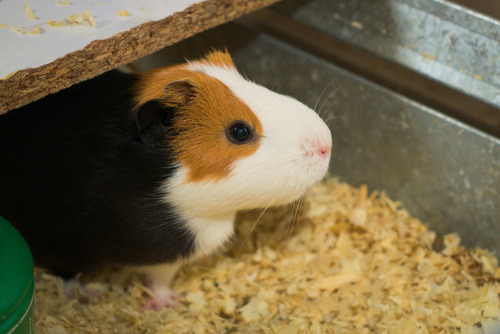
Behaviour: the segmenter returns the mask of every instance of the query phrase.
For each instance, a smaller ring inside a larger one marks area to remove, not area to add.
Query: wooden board
[[[274,3],[279,0],[209,0],[193,4],[183,10],[162,19],[144,23],[118,33],[109,38],[93,40],[84,47],[66,54],[46,64],[37,67],[21,69],[0,81],[0,115],[10,110],[17,108],[82,81],[90,79],[107,71],[123,65],[205,30],[229,21],[245,14]],[[38,55],[33,52],[33,58]],[[31,38],[38,37],[34,34]]]

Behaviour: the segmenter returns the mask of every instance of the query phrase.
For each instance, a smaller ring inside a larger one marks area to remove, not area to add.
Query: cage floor
[[[260,212],[241,213],[237,220],[237,238],[219,255],[187,266],[177,275],[172,287],[181,294],[180,306],[159,312],[143,310],[145,298],[150,293],[137,276],[123,270],[112,269],[80,279],[92,279],[88,286],[98,292],[96,297],[77,290],[78,299],[68,300],[65,296],[61,279],[39,269],[35,270],[36,288],[36,330],[40,333],[281,333],[497,333],[500,328],[496,320],[500,315],[500,270],[495,256],[486,250],[462,248],[457,234],[438,236],[383,193],[369,192],[366,186],[355,188],[332,179],[313,188],[300,205]]]

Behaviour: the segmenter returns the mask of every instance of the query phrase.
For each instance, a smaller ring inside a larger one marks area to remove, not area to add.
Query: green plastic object
[[[21,334],[34,333],[34,285],[33,262],[30,250],[27,244],[20,234],[10,223],[0,216],[0,334]]]

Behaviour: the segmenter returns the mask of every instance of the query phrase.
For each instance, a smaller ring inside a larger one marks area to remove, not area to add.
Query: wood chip
[[[47,22],[48,26],[55,28],[64,27],[68,27],[76,25],[80,25],[89,24],[91,27],[96,28],[96,22],[94,17],[88,8],[84,12],[73,14],[66,17],[60,20],[56,20],[48,19]]]
[[[287,208],[268,210],[253,229],[260,212],[240,213],[237,220],[238,239],[218,256],[200,261],[181,270],[173,283],[173,289],[181,294],[181,305],[175,309],[166,309],[160,312],[142,311],[148,291],[134,274],[113,268],[81,278],[93,279],[92,288],[100,292],[98,296],[81,295],[80,300],[67,300],[62,290],[62,280],[39,269],[35,270],[36,290],[36,328],[39,333],[304,333],[493,333],[500,327],[500,271],[496,257],[487,250],[463,248],[457,234],[443,235],[443,248],[439,253],[432,248],[436,235],[404,210],[399,203],[391,201],[383,192],[368,193],[366,187],[356,189],[332,179],[313,188],[304,201],[300,215],[294,220]]]
[[[7,29],[19,33],[17,34],[26,35],[24,34],[36,35],[41,33],[41,28],[37,25],[36,24],[33,28],[29,28],[25,26],[12,25],[8,25],[1,23],[0,24],[0,29]],[[5,80],[11,76],[12,75],[9,75],[4,78],[1,80]]]
[[[121,10],[123,11],[118,11],[116,14],[119,16],[126,17],[130,16],[130,13],[126,10]]]
[[[96,27],[96,23],[95,19],[89,9],[86,9],[84,12],[71,15],[63,19],[66,25],[80,25],[85,23],[86,22],[91,26],[94,28]]]
[[[29,20],[36,21],[38,19],[35,14],[33,10],[29,7],[27,3],[24,4],[24,9],[26,16]]]
[[[58,27],[80,25],[87,23],[94,28],[96,28],[96,22],[94,17],[88,8],[83,12],[74,14],[57,21],[51,19],[47,19],[47,24],[49,27],[58,28]],[[36,25],[30,28],[30,27],[15,25],[7,25],[0,22],[0,29],[7,29],[18,33],[19,34],[23,35],[27,34],[32,35],[39,35],[42,31],[38,25]],[[28,19],[35,21],[39,19],[32,10],[26,2],[24,5],[24,11]],[[56,4],[66,6],[70,4],[69,1],[56,1]],[[131,15],[126,11],[122,11],[117,15],[127,16]],[[5,80],[10,76],[8,76],[0,80]]]

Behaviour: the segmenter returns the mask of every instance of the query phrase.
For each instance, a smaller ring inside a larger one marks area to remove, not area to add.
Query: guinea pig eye
[[[249,125],[242,121],[237,121],[229,126],[226,131],[226,135],[230,141],[236,144],[242,144],[248,142],[252,137],[252,133],[251,129]]]

